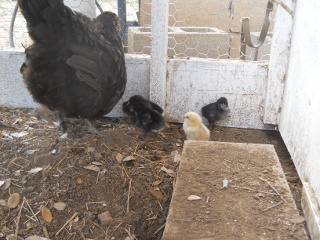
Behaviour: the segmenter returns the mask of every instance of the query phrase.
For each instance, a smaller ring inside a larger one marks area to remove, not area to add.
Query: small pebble
[[[87,227],[83,229],[83,233],[85,234],[89,234],[90,233],[90,229]]]
[[[86,219],[92,219],[93,217],[93,216],[92,212],[85,212],[85,214],[84,215]]]
[[[228,188],[228,180],[224,179],[223,182],[223,188]]]
[[[113,221],[113,217],[111,215],[109,211],[106,211],[98,215],[98,218],[101,224],[104,225],[108,225]]]

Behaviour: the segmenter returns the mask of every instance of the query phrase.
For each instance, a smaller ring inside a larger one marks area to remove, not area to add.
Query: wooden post
[[[169,5],[168,0],[152,0],[151,39],[151,49],[150,72],[150,100],[158,104],[165,110],[166,88],[167,61],[168,32],[168,21]]]
[[[276,13],[272,44],[271,49],[268,78],[265,100],[263,123],[267,124],[278,125],[280,119],[282,102],[284,91],[289,58],[290,53],[291,37],[292,30],[293,24],[293,19],[291,15],[284,9],[279,5]],[[294,9],[295,5],[293,0],[284,1],[289,5],[291,9]]]

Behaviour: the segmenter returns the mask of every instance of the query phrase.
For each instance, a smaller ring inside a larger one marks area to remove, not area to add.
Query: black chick
[[[144,99],[142,96],[138,95],[134,95],[127,101],[123,103],[123,111],[132,118],[139,123],[142,128],[147,132],[158,132],[164,129],[165,125],[165,120],[163,116],[162,117],[163,110],[160,106],[156,104],[151,101]]]
[[[35,101],[58,113],[60,124],[64,117],[78,117],[86,120],[87,125],[91,126],[87,118],[100,117],[110,112],[122,96],[125,90],[127,79],[122,41],[117,32],[118,28],[118,16],[111,12],[104,12],[92,20],[84,15],[75,11],[64,5],[63,0],[18,0],[21,11],[27,22],[28,32],[34,43],[25,50],[26,59],[20,70],[27,88]]]
[[[201,109],[202,116],[208,120],[210,129],[211,131],[214,127],[216,122],[222,120],[223,120],[227,117],[229,112],[228,103],[227,99],[224,97],[222,97],[218,99],[217,102],[212,103],[205,106]]]

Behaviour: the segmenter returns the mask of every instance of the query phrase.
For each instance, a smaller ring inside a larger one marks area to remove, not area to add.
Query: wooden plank
[[[150,73],[150,99],[159,105],[164,109],[164,105],[166,96],[166,88],[167,60],[168,33],[168,22],[169,2],[166,0],[152,0],[152,13],[151,44],[151,50]]]

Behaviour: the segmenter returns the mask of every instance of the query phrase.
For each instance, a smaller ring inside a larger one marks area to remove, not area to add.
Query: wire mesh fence
[[[244,47],[241,41],[241,26],[240,19],[243,17],[250,17],[251,34],[253,41],[259,37],[260,31],[262,26],[268,0],[169,0],[169,14],[168,18],[169,22],[168,35],[168,57],[189,57],[222,59],[263,60],[269,60],[272,36],[273,20],[271,23],[266,40],[260,48],[256,49],[248,47]],[[101,10],[114,12],[119,15],[121,28],[121,34],[125,47],[125,52],[133,54],[150,54],[151,44],[151,10],[152,0],[100,0],[84,8],[89,10],[89,12],[83,12],[92,17],[99,14]],[[0,50],[14,46],[17,48],[30,45],[31,42],[28,35],[25,21],[19,10],[14,14],[16,5],[16,1],[4,0],[0,0]],[[75,7],[81,10],[81,6],[76,6],[80,1],[68,0],[64,0],[68,6]],[[89,4],[89,0],[83,0],[80,4]]]

